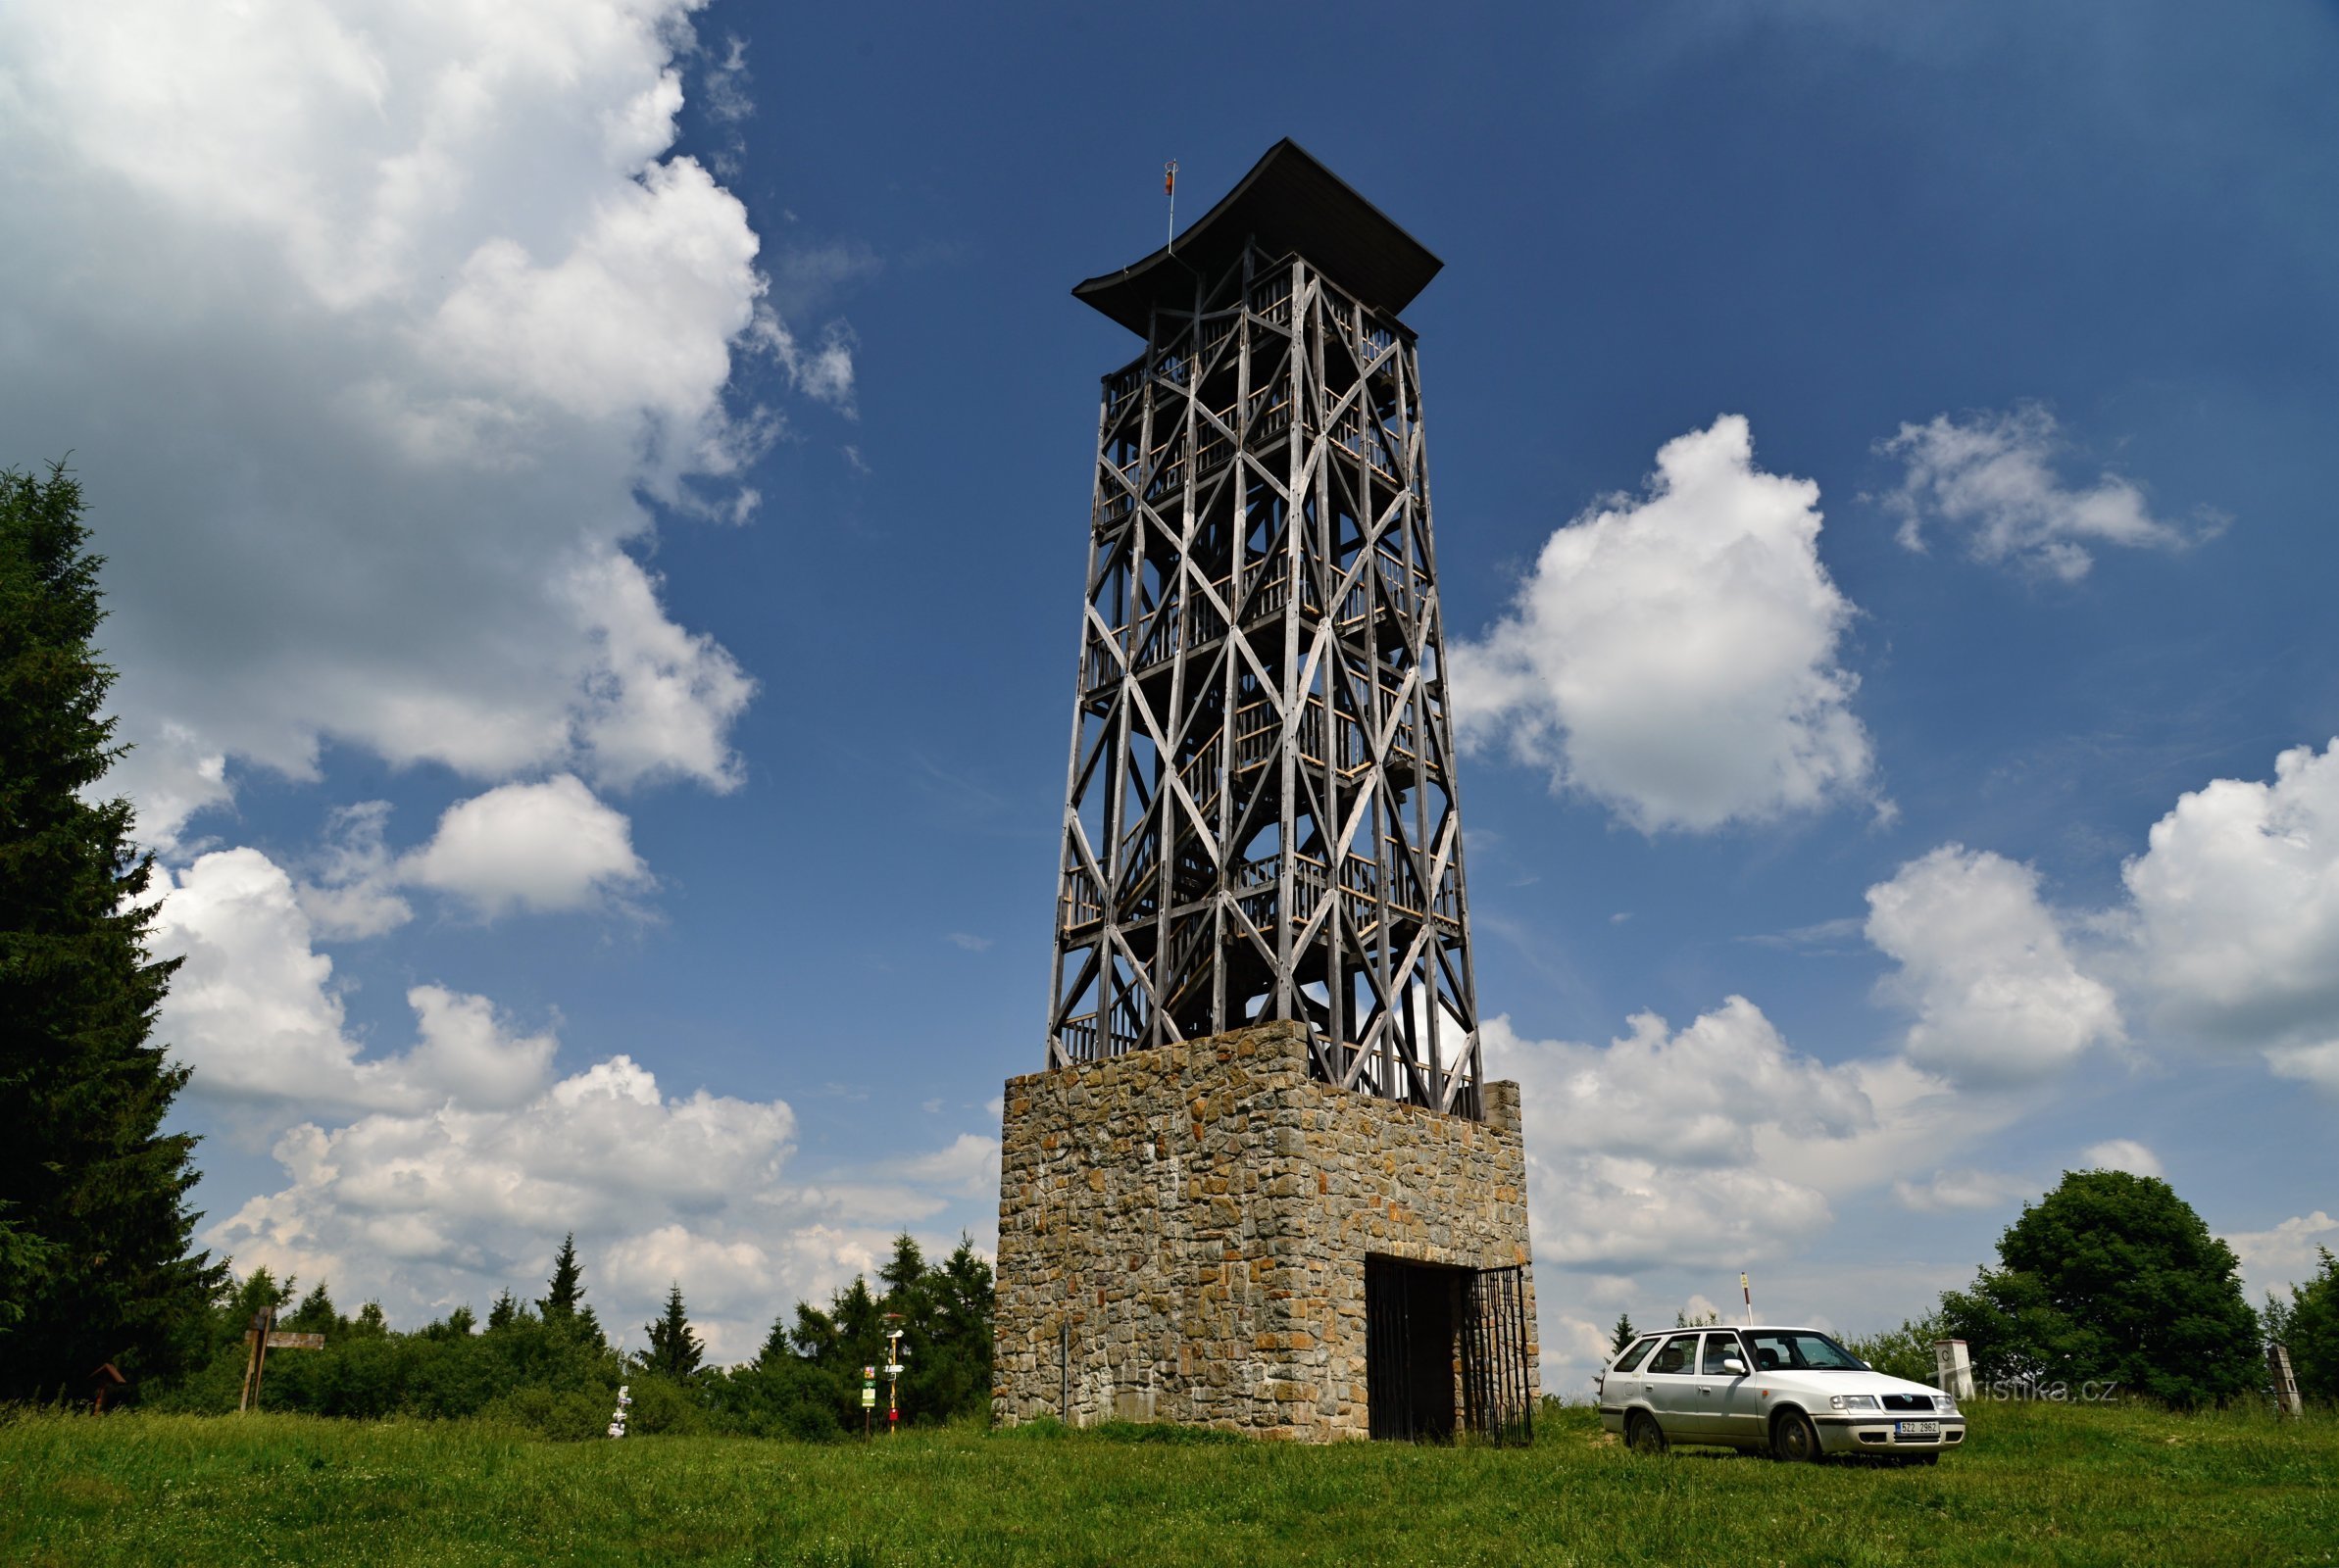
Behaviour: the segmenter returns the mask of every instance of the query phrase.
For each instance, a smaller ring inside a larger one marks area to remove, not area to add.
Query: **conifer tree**
[[[575,1330],[582,1337],[599,1340],[602,1336],[593,1308],[583,1302],[582,1266],[578,1259],[572,1231],[567,1235],[555,1260],[554,1271],[548,1283],[546,1297],[537,1301],[539,1313],[545,1322]]]
[[[114,675],[91,645],[101,620],[99,557],[88,551],[80,490],[59,464],[43,478],[12,470],[0,474],[0,1195],[10,1200],[0,1281],[18,1317],[0,1360],[0,1398],[53,1397],[110,1360],[134,1381],[174,1372],[205,1348],[211,1295],[225,1282],[224,1268],[191,1249],[192,1137],[161,1133],[163,1118],[188,1076],[149,1035],[175,962],[149,956],[151,858],[134,846],[128,801],[84,799],[124,752],[103,708]]]
[[[547,1319],[573,1315],[582,1299],[581,1267],[575,1252],[573,1233],[567,1234],[554,1261],[554,1273],[548,1282],[547,1295],[538,1301],[539,1312]]]
[[[1632,1323],[1628,1313],[1620,1313],[1612,1333],[1612,1353],[1621,1352],[1638,1336],[1638,1331]]]
[[[703,1343],[689,1326],[683,1296],[677,1281],[672,1284],[663,1315],[645,1327],[649,1348],[640,1359],[644,1370],[685,1383],[699,1370],[703,1362]]]
[[[520,1311],[519,1303],[510,1288],[506,1287],[491,1305],[487,1321],[487,1329],[494,1330],[505,1328],[516,1320]]]

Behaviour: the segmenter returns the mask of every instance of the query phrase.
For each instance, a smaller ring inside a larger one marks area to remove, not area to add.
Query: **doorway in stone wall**
[[[1368,1334],[1366,1378],[1370,1436],[1377,1441],[1452,1442],[1457,1428],[1458,1313],[1467,1271],[1373,1254],[1365,1259]]]

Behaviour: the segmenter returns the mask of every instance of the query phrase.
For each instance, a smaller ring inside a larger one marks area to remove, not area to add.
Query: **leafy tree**
[[[716,1409],[741,1430],[760,1436],[786,1436],[814,1442],[836,1438],[844,1432],[832,1381],[821,1369],[795,1349],[806,1307],[798,1306],[793,1329],[787,1316],[775,1321],[755,1360],[708,1380],[709,1396]]]
[[[1851,1352],[1878,1371],[1914,1382],[1932,1383],[1939,1374],[1933,1345],[1950,1336],[1943,1331],[1938,1314],[1905,1322],[1897,1329],[1843,1342]]]
[[[2024,1377],[2060,1382],[2108,1381],[2180,1408],[2224,1400],[2259,1388],[2259,1324],[2239,1286],[2237,1258],[2165,1181],[2114,1170],[2067,1172],[2059,1187],[2025,1209],[1999,1241],[2000,1268],[1981,1270],[1970,1290],[1945,1294],[1940,1314],[1945,1335],[1967,1341],[1978,1378],[1986,1382]]]
[[[1628,1313],[1620,1313],[1612,1333],[1612,1355],[1622,1351],[1638,1335],[1638,1331],[1631,1322]]]
[[[2279,1342],[2288,1346],[2296,1378],[2304,1397],[2339,1402],[2339,1259],[2326,1248],[2319,1250],[2319,1269],[2306,1285],[2292,1287],[2292,1300],[2285,1304],[2279,1321],[2269,1323],[2269,1340],[2277,1327],[2281,1331]],[[2269,1319],[2274,1302],[2269,1293]]]
[[[687,1382],[702,1368],[704,1344],[690,1327],[679,1282],[672,1283],[663,1316],[645,1326],[649,1348],[639,1359],[644,1370],[679,1382]]]
[[[133,845],[130,803],[84,799],[124,752],[103,708],[114,674],[91,646],[102,617],[98,577],[103,559],[89,552],[79,486],[57,465],[44,479],[13,470],[0,473],[0,1191],[12,1203],[0,1263],[15,1317],[0,1365],[0,1399],[52,1396],[110,1360],[135,1381],[169,1374],[203,1354],[210,1298],[225,1275],[191,1244],[192,1137],[161,1133],[163,1119],[189,1073],[148,1038],[175,962],[149,957],[151,858]]]

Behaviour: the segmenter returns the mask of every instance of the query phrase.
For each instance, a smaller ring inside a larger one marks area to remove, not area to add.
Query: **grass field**
[[[970,1427],[830,1447],[738,1439],[661,1438],[562,1445],[473,1423],[361,1424],[301,1417],[36,1416],[0,1424],[0,1563],[311,1563],[1300,1564],[2022,1564],[2339,1563],[2339,1423],[2326,1417],[2285,1427],[2259,1413],[2180,1417],[2128,1407],[1977,1404],[1966,1448],[1926,1469],[1851,1462],[1799,1467],[1695,1449],[1642,1458],[1604,1440],[1588,1410],[1547,1417],[1531,1449],[1297,1446],[1140,1440],[1139,1432],[1000,1437]]]

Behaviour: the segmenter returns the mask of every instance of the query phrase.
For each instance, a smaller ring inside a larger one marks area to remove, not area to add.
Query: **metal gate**
[[[1473,1271],[1465,1278],[1461,1364],[1466,1429],[1497,1444],[1524,1444],[1532,1441],[1532,1415],[1528,1356],[1529,1338],[1522,1265]]]

